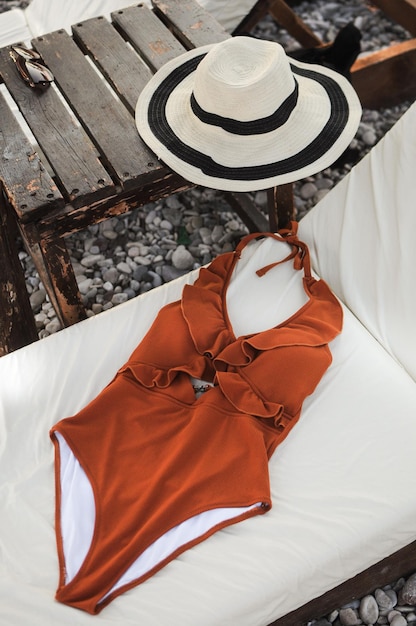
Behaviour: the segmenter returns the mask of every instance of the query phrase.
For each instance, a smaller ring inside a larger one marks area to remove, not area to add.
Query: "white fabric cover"
[[[416,386],[408,376],[347,310],[343,334],[332,343],[334,361],[315,393],[306,401],[301,420],[270,461],[273,508],[268,514],[225,529],[179,557],[151,579],[117,599],[96,618],[76,611],[77,624],[84,626],[92,619],[102,623],[186,626],[241,626],[265,625],[349,577],[415,538],[414,461]],[[0,604],[3,623],[26,626],[29,615],[40,615],[44,626],[74,624],[74,610],[53,601],[58,572],[54,532],[54,496],[53,449],[47,431],[54,422],[84,406],[110,380],[116,368],[124,362],[163,304],[178,297],[186,277],[0,359],[0,554]]]
[[[416,149],[416,103],[397,122],[394,132],[387,133],[375,150],[371,151],[351,173],[339,183],[335,195],[343,200],[335,204],[333,194],[329,194],[302,220],[300,232],[310,246],[316,271],[327,279],[334,291],[363,324],[416,380],[416,326],[415,322],[416,300],[415,278],[416,258],[416,188],[415,183]]]
[[[26,17],[25,11],[21,9],[13,9],[0,14],[0,46],[3,46],[18,42],[29,42],[32,36]]]
[[[15,9],[0,14],[0,46],[10,45],[19,41],[29,43],[32,38],[63,27],[70,33],[72,24],[100,15],[104,15],[109,18],[111,12],[122,9],[131,4],[128,0],[33,0],[25,10]],[[210,12],[223,26],[227,31],[232,32],[239,23],[255,4],[255,0],[199,0],[200,4]],[[151,0],[144,0],[144,4],[151,8]]]
[[[152,578],[113,601],[100,615],[92,617],[53,601],[58,575],[54,530],[54,490],[53,449],[47,431],[54,422],[79,410],[110,381],[116,369],[123,364],[148,328],[161,306],[179,297],[184,283],[195,279],[197,271],[178,280],[0,359],[0,623],[24,626],[37,620],[44,626],[101,624],[195,626],[264,626],[347,579],[416,539],[416,513],[414,460],[416,385],[411,376],[345,306],[344,332],[331,344],[333,362],[313,395],[306,400],[300,421],[275,453],[269,463],[273,508],[266,514],[226,528],[180,556]],[[319,264],[330,276],[342,250],[339,226],[329,231],[329,207],[348,226],[343,207],[368,196],[377,184],[384,185],[379,168],[396,165],[410,136],[416,110],[415,106],[371,154],[371,171],[366,160],[357,166],[353,179],[360,186],[338,185],[301,225],[302,234],[313,247],[322,210],[326,236],[319,240]],[[248,254],[233,280],[242,280],[245,289],[229,289],[229,312],[234,327],[246,327],[254,311],[247,306],[247,296],[258,286],[250,269],[255,255]],[[373,268],[374,282],[379,280],[380,267],[373,260],[392,223],[366,205],[375,222],[366,224],[366,245],[373,250],[366,267]],[[343,273],[353,272],[357,292],[364,288],[354,258],[355,247],[344,264]],[[401,211],[400,238],[412,227],[413,207],[408,203],[408,211]],[[287,276],[280,272],[284,265],[268,273],[275,276],[275,294],[287,286]],[[295,281],[284,302],[297,308],[301,296]],[[377,195],[378,208],[387,200],[386,212],[392,209],[388,192]],[[275,261],[274,253],[260,245],[251,250]],[[332,263],[322,264],[322,248],[332,249]],[[402,174],[409,169],[403,166],[394,185],[404,184]],[[394,321],[406,323],[407,310]],[[258,312],[265,310],[264,301],[257,299]],[[369,293],[368,307],[371,312],[373,294]],[[406,294],[395,294],[394,299],[405,299]],[[396,276],[395,283],[407,286]],[[414,264],[405,270],[414,273]],[[365,220],[365,207],[359,217]]]

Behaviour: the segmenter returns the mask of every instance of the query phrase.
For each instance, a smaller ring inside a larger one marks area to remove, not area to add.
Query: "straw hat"
[[[324,169],[333,163],[345,150],[356,133],[361,115],[361,106],[357,95],[347,79],[326,67],[304,63],[289,58],[278,43],[246,37],[234,37],[217,44],[194,49],[169,62],[154,75],[140,95],[136,108],[136,125],[142,138],[161,160],[173,170],[195,184],[227,191],[247,191],[263,189],[300,179]]]

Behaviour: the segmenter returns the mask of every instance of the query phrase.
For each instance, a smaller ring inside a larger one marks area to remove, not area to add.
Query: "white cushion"
[[[416,142],[416,104],[413,104],[397,123],[351,172],[301,221],[300,234],[309,245],[316,271],[328,281],[334,291],[391,355],[397,359],[416,381],[416,326],[415,322],[416,300],[415,278],[416,258],[416,206],[415,202]]]
[[[317,596],[415,539],[414,459],[416,385],[350,312],[345,311],[344,331],[331,345],[334,361],[313,395],[306,400],[300,421],[276,452],[269,463],[273,508],[265,515],[230,526],[180,556],[149,580],[116,599],[96,618],[93,623],[157,626],[164,623],[173,626],[263,626]],[[89,625],[92,617],[53,601],[58,574],[54,529],[54,493],[53,450],[47,432],[54,422],[79,410],[103,388],[143,336],[161,306],[179,297],[184,283],[194,280],[196,272],[0,359],[0,554],[0,604],[5,623],[23,626],[36,614],[44,626]],[[267,298],[257,302],[258,308],[287,288],[287,264],[279,266],[260,280],[244,270],[252,268],[254,255],[259,255],[259,266],[277,259],[268,239],[242,258],[228,295],[243,302],[259,281],[274,276],[274,288],[264,281]],[[246,306],[236,306],[228,302],[232,324],[247,324],[252,313]],[[283,316],[299,305],[299,283],[295,280],[286,294]]]
[[[80,21],[101,15],[109,16],[111,12],[124,8],[132,3],[127,0],[78,0],[75,2],[71,0],[32,0],[26,10],[26,18],[34,37],[62,28],[66,29],[70,34],[72,25]]]
[[[14,43],[21,42],[29,43],[32,35],[26,19],[25,11],[21,9],[13,9],[0,14],[0,47],[2,47]]]

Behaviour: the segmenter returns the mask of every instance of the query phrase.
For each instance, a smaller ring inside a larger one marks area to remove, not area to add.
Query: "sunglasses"
[[[52,72],[46,66],[40,55],[35,51],[19,45],[11,46],[10,55],[13,60],[20,75],[25,82],[32,88],[46,89],[54,79]]]

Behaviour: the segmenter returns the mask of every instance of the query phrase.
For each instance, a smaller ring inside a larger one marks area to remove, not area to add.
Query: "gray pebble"
[[[343,626],[356,626],[362,623],[361,621],[353,608],[345,608],[340,610],[339,617],[340,621]]]
[[[390,610],[395,606],[395,602],[392,601],[392,599],[384,590],[380,589],[376,589],[374,593],[376,601],[380,609],[389,610]],[[397,599],[396,597],[396,601],[397,603]]]
[[[143,265],[139,265],[138,267],[134,269],[133,273],[133,277],[135,281],[141,282],[145,277],[148,273],[148,269],[147,267]]]
[[[130,282],[130,283],[131,290],[132,288],[135,293],[138,293],[140,289],[140,282],[134,279],[133,278]]]
[[[39,290],[33,292],[30,296],[30,303],[33,311],[38,311],[45,300],[46,298],[46,291],[43,289],[37,289]]]
[[[169,282],[183,275],[184,271],[178,270],[178,269],[174,267],[169,265],[166,265],[162,267],[162,277],[164,281],[165,282]]]
[[[377,137],[373,130],[369,130],[364,133],[362,137],[363,140],[366,145],[371,147],[375,145],[377,141]]]
[[[222,238],[224,234],[224,227],[218,224],[214,226],[214,227],[211,234],[211,238],[213,243],[218,243]]]
[[[416,573],[412,574],[406,581],[403,587],[400,592],[399,598],[401,603],[409,605],[416,605]]]
[[[102,277],[105,282],[109,282],[113,284],[116,284],[119,276],[119,273],[115,267],[110,267],[110,268],[104,271]]]
[[[406,618],[401,615],[397,615],[393,617],[393,618],[390,622],[390,626],[407,626],[407,622]]]
[[[42,312],[39,313],[35,315],[35,320],[36,328],[39,329],[43,328],[47,319],[48,319],[46,315]]]
[[[88,255],[81,259],[81,265],[82,265],[87,268],[91,268],[92,267],[98,263],[98,261],[104,260],[104,256],[101,254],[90,254],[92,255]]]
[[[60,330],[61,330],[62,327],[58,319],[55,318],[46,324],[45,329],[48,333],[52,334]]]
[[[132,273],[132,269],[129,264],[123,261],[119,263],[116,266],[119,271],[125,274],[130,274]]]
[[[328,189],[332,188],[334,184],[332,180],[327,178],[319,178],[321,179],[317,179],[315,183],[318,190],[321,189]]]
[[[136,292],[130,287],[128,287],[124,290],[123,294],[124,293],[127,295],[128,299],[131,299],[135,297],[136,296]]]
[[[375,624],[379,616],[379,608],[377,603],[375,599],[372,595],[368,595],[362,598],[359,609],[359,613],[360,617],[364,624],[371,625]]]
[[[151,224],[154,220],[157,214],[155,210],[151,210],[146,216],[145,219],[145,223],[147,224]]]
[[[402,615],[401,614],[399,610],[391,610],[387,615],[388,621],[390,622],[392,621],[394,617]]]
[[[306,182],[308,183],[303,184],[300,190],[300,195],[302,199],[306,200],[311,198],[315,195],[317,191],[317,187],[314,183],[310,182]]]
[[[114,294],[111,300],[111,302],[113,305],[117,305],[126,302],[128,299],[128,294],[123,292],[122,293],[118,293]]]
[[[114,290],[114,284],[109,281],[107,281],[103,283],[103,288],[106,292],[110,292]]]
[[[190,269],[194,263],[194,259],[190,252],[186,249],[184,245],[179,245],[173,253],[172,256],[172,263],[175,268],[182,270]]]
[[[81,294],[84,295],[88,292],[92,284],[92,280],[91,278],[87,278],[79,282],[78,283],[78,288]]]
[[[206,227],[201,227],[199,230],[199,234],[203,243],[207,245],[211,245],[212,243],[212,233],[210,229]]]
[[[96,297],[98,290],[96,287],[92,287],[94,288],[89,289],[85,295],[87,299],[88,300],[92,300]]]
[[[132,258],[133,258],[140,255],[140,248],[137,246],[130,246],[128,250],[128,256]]]
[[[152,280],[152,283],[153,287],[157,287],[161,285],[162,283],[162,277],[157,273],[153,271],[152,272],[150,269],[148,273]]]
[[[331,190],[327,189],[323,188],[324,189],[320,189],[315,193],[313,198],[316,203],[323,199],[329,192]]]
[[[30,286],[37,288],[39,285],[39,281],[40,283],[39,277],[35,276],[30,276],[26,279]]]
[[[150,266],[152,263],[151,259],[140,255],[140,256],[135,257],[135,259],[134,259],[137,264],[144,266]]]
[[[226,226],[232,231],[237,231],[241,229],[241,226],[240,222],[234,219],[233,219],[228,222],[227,222]]]

